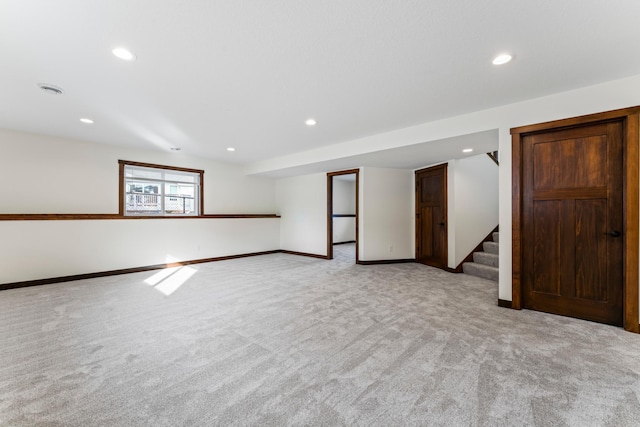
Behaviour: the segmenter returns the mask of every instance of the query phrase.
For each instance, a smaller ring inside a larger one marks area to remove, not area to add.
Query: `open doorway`
[[[327,259],[334,259],[334,254],[344,261],[358,262],[358,205],[359,169],[327,173]]]

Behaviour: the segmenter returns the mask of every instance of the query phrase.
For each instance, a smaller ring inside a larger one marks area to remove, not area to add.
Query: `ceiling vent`
[[[37,84],[41,89],[47,93],[55,95],[58,95],[63,93],[63,89],[57,86],[49,84],[41,83]]]

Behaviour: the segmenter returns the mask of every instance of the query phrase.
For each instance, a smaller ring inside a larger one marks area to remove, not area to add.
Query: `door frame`
[[[333,179],[335,176],[355,174],[355,236],[356,246],[355,263],[358,264],[359,260],[359,175],[360,169],[349,169],[351,170],[346,170],[327,173],[327,259],[333,259]]]
[[[421,248],[420,243],[421,219],[419,216],[419,195],[418,174],[432,170],[443,169],[443,192],[444,228],[444,240],[443,244],[444,258],[442,265],[424,264],[445,270],[449,269],[448,265],[449,259],[448,236],[448,225],[449,221],[448,212],[448,163],[443,163],[438,165],[428,167],[417,170],[414,173],[415,205],[415,258],[418,263],[418,248]]]
[[[622,186],[623,210],[623,328],[631,332],[640,333],[639,314],[639,230],[640,224],[639,209],[640,117],[640,106],[627,108],[514,128],[511,129],[512,141],[512,295],[511,309],[521,309],[523,300],[521,278],[521,269],[523,256],[522,239],[522,216],[523,186],[522,165],[523,137],[528,134],[558,130],[609,121],[621,121],[623,125],[623,182]]]

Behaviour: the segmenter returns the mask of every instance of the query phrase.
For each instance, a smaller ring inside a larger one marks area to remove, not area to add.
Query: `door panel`
[[[533,291],[555,295],[560,295],[560,267],[559,263],[560,253],[560,231],[559,220],[561,216],[561,203],[554,201],[537,201],[534,206],[534,216],[539,219],[534,225],[535,244],[533,248],[533,264],[532,269],[536,272],[533,283]]]
[[[607,175],[607,142],[605,136],[593,136],[589,137],[564,140],[553,140],[536,143],[533,148],[534,172],[534,178],[535,190],[590,187],[600,187],[606,185]]]
[[[420,218],[422,219],[422,223],[425,224],[422,228],[422,230],[419,247],[422,249],[421,254],[421,258],[432,258],[434,255],[434,249],[433,245],[434,237],[434,231],[432,226],[433,222],[433,207],[425,207],[421,209]]]
[[[619,121],[527,135],[523,136],[523,161],[522,240],[523,244],[522,277],[524,307],[612,324],[621,325],[622,319],[622,236],[615,237],[610,232],[617,231],[622,233],[622,125]]]
[[[606,218],[606,199],[595,199],[593,200],[576,200],[576,223],[575,268],[576,276],[575,297],[607,302],[607,237],[603,219]]]
[[[441,165],[435,167],[422,170],[416,172],[416,261],[425,264],[444,269],[447,265],[447,229],[446,225],[447,213],[446,183],[447,165]]]

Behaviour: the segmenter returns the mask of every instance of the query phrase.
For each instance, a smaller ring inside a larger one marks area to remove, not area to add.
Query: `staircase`
[[[493,232],[492,235],[493,241],[484,242],[482,246],[484,251],[473,253],[473,262],[467,262],[463,263],[463,273],[498,282],[498,272],[499,258],[498,253],[499,232]]]

